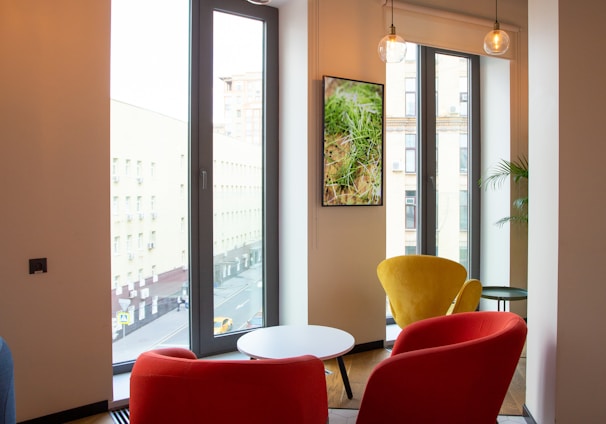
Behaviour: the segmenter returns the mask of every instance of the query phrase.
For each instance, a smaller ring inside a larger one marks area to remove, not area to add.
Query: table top
[[[483,286],[481,297],[488,299],[501,300],[522,300],[527,298],[527,290],[525,289],[507,286]]]
[[[237,347],[240,352],[256,359],[276,359],[306,355],[312,355],[324,360],[335,358],[343,355],[348,352],[354,347],[355,341],[352,335],[342,330],[330,327],[311,325],[283,325],[279,326],[261,328],[250,332],[239,338],[237,342]]]

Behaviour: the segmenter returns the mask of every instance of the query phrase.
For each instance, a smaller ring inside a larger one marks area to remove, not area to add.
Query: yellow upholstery
[[[448,310],[447,315],[462,312],[471,312],[476,310],[480,301],[482,290],[482,286],[480,281],[476,279],[470,279],[465,282],[461,288],[454,302]]]
[[[427,255],[405,255],[385,259],[377,266],[377,275],[389,299],[391,309],[395,322],[402,328],[411,323],[419,320],[447,314],[454,301],[466,280],[467,272],[463,265],[445,258]],[[472,303],[465,296],[460,299],[461,306],[457,306],[457,311],[462,311],[464,305]],[[471,288],[476,286],[472,283]]]

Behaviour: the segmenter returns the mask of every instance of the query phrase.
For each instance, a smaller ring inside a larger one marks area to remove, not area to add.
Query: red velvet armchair
[[[378,364],[370,375],[361,403],[357,424],[396,423],[409,423],[494,424],[510,384],[526,339],[527,329],[525,321],[517,315],[509,312],[488,312],[468,312],[431,318],[413,323],[404,328],[395,342],[391,357]]]
[[[323,362],[316,357],[310,356],[273,360],[198,360],[190,350],[178,348],[166,348],[143,353],[138,357],[132,370],[130,384],[130,424],[199,423],[224,424],[282,424],[286,422],[297,424],[326,424],[328,415],[326,379]]]

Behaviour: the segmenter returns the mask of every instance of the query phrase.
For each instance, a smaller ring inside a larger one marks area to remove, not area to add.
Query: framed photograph
[[[322,206],[383,205],[383,144],[384,84],[366,82],[329,76],[323,76],[323,178]]]

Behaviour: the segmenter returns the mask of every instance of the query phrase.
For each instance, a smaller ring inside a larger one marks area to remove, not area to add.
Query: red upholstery
[[[361,404],[357,424],[404,423],[494,424],[506,394],[520,357],[526,337],[527,329],[525,321],[517,315],[509,312],[466,312],[452,315],[431,318],[413,323],[404,328],[395,342],[391,357],[378,364],[370,375]]]
[[[326,424],[328,415],[327,392],[324,365],[318,358],[310,356],[273,360],[198,360],[191,351],[179,348],[168,348],[146,352],[140,355],[133,368],[130,383],[130,424],[196,423],[227,424],[235,423],[260,424],[282,424],[286,422],[297,424]]]

